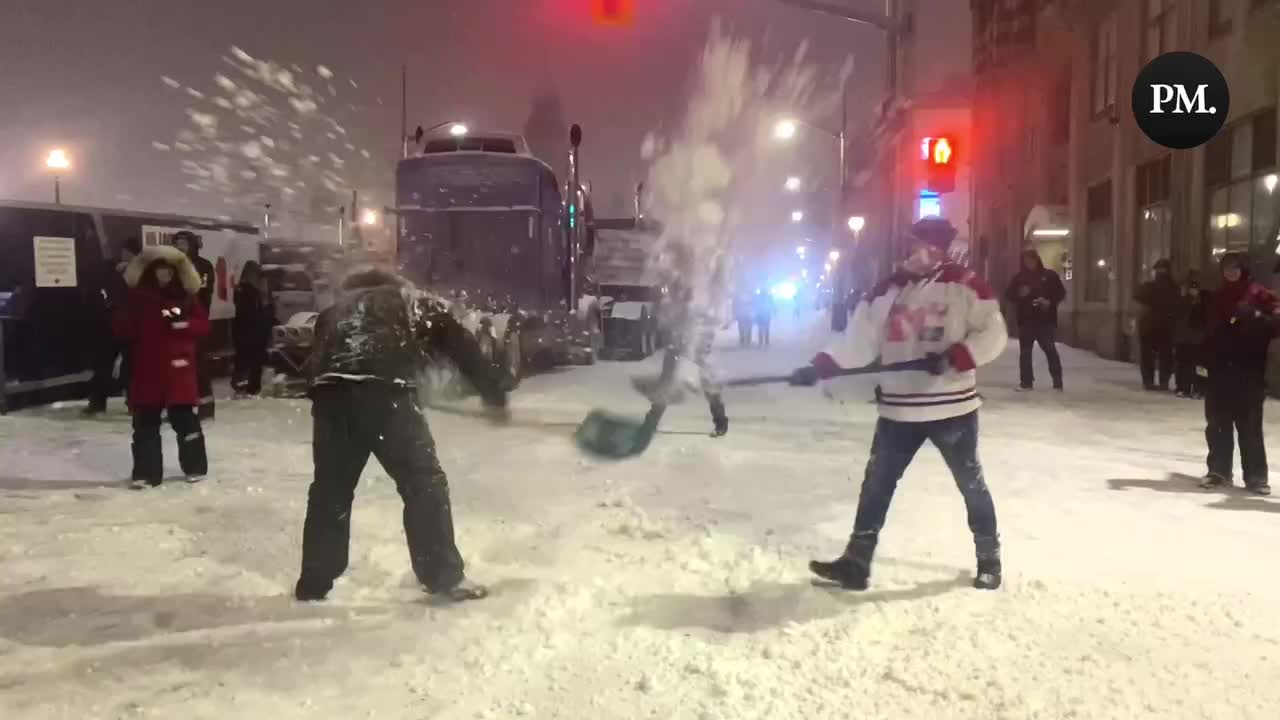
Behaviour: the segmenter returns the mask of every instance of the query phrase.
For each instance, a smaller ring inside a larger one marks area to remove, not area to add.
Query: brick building
[[[1048,263],[1068,275],[1068,299],[1061,311],[1063,341],[1115,358],[1132,359],[1136,354],[1133,294],[1157,258],[1171,257],[1179,274],[1190,268],[1211,268],[1213,258],[1229,250],[1249,252],[1258,277],[1271,281],[1280,231],[1276,107],[1280,92],[1280,0],[973,0],[975,70],[973,228],[976,258],[997,285],[1009,281],[1021,249],[1035,246]],[[1135,76],[1152,57],[1174,50],[1191,50],[1211,58],[1226,75],[1233,96],[1227,125],[1211,143],[1192,151],[1170,151],[1147,140],[1135,123],[1130,100]]]

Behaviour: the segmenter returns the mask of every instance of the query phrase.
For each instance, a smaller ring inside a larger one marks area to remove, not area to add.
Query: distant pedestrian
[[[263,370],[267,359],[267,351],[274,320],[274,315],[269,294],[258,263],[249,260],[242,268],[240,281],[234,294],[236,314],[232,324],[235,355],[235,366],[233,376],[233,386],[238,392],[253,396],[260,394]]]
[[[734,296],[733,309],[734,319],[737,325],[739,337],[739,348],[748,348],[752,345],[754,323],[751,296],[744,292],[739,292]]]
[[[757,329],[759,346],[768,348],[771,338],[771,324],[775,310],[774,302],[771,294],[763,290],[758,290],[753,301],[753,314]]]
[[[130,343],[116,336],[113,327],[113,318],[117,310],[125,306],[128,294],[124,273],[129,264],[141,251],[140,241],[135,237],[129,237],[120,250],[117,262],[104,268],[99,289],[99,299],[102,315],[102,322],[99,328],[101,334],[94,339],[94,374],[91,381],[89,403],[82,413],[88,417],[106,412],[109,397],[117,393],[121,386],[127,386],[130,378]],[[120,366],[119,381],[116,377],[117,362]]]
[[[1045,267],[1039,254],[1032,248],[1023,253],[1022,268],[1014,277],[1006,293],[1006,299],[1014,306],[1020,341],[1020,391],[1031,391],[1034,387],[1033,350],[1038,343],[1047,359],[1054,389],[1061,391],[1063,387],[1063,370],[1057,347],[1057,318],[1059,305],[1065,298],[1065,289],[1059,274]]]
[[[1211,298],[1204,356],[1207,373],[1205,402],[1208,471],[1201,486],[1207,489],[1228,486],[1233,483],[1234,435],[1238,435],[1242,471],[1245,487],[1258,495],[1270,495],[1269,470],[1263,430],[1263,411],[1266,393],[1265,377],[1269,344],[1276,335],[1280,302],[1273,293],[1251,279],[1245,256],[1227,253],[1221,260],[1222,286]]]
[[[1150,391],[1168,391],[1174,368],[1174,338],[1181,301],[1181,290],[1172,276],[1171,262],[1165,258],[1154,263],[1152,280],[1142,284],[1134,297],[1140,307],[1138,326],[1140,345],[1140,365],[1144,389]]]
[[[154,246],[146,249],[128,265],[125,276],[129,289],[127,305],[116,314],[116,329],[119,336],[133,343],[133,367],[128,399],[133,418],[132,468],[131,485],[137,489],[161,485],[163,478],[163,459],[160,431],[162,415],[166,414],[178,440],[180,466],[189,482],[198,482],[207,474],[208,465],[204,436],[196,409],[199,399],[196,365],[198,340],[209,333],[209,321],[203,304],[196,296],[200,286],[200,279],[190,261],[180,250],[166,246]]]
[[[203,244],[200,236],[190,231],[184,230],[174,234],[173,245],[187,255],[201,283],[197,296],[204,307],[207,316],[211,317],[215,278],[215,269],[211,262],[199,255]],[[216,408],[212,384],[213,371],[210,358],[211,349],[208,337],[200,340],[197,349],[197,373],[200,396],[199,409],[200,419],[214,420]]]
[[[1188,272],[1187,279],[1181,290],[1178,314],[1174,337],[1175,345],[1175,379],[1177,395],[1184,398],[1197,398],[1203,396],[1204,382],[1198,375],[1197,368],[1202,365],[1203,346],[1207,319],[1209,294],[1201,288],[1198,272],[1193,269]]]

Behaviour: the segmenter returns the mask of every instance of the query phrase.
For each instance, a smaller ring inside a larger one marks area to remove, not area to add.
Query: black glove
[[[820,378],[819,369],[812,365],[810,365],[794,370],[788,383],[792,386],[799,387],[811,387],[816,386]]]
[[[941,376],[946,372],[949,366],[948,358],[944,354],[936,353],[930,353],[925,357],[926,371],[935,376]]]

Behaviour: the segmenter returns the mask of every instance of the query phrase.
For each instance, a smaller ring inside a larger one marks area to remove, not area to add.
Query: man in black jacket
[[[1030,391],[1034,387],[1033,348],[1038,343],[1046,356],[1054,389],[1063,390],[1063,371],[1056,344],[1057,317],[1058,307],[1065,298],[1065,288],[1058,274],[1044,266],[1038,252],[1029,248],[1023,255],[1023,267],[1014,277],[1006,293],[1006,299],[1015,307],[1020,343],[1020,391]]]
[[[106,412],[108,400],[121,385],[127,386],[130,375],[131,355],[130,344],[116,337],[112,325],[112,317],[115,310],[125,304],[128,290],[124,277],[124,270],[132,259],[141,253],[141,244],[137,237],[130,237],[125,240],[115,264],[104,268],[100,290],[101,306],[101,323],[98,329],[101,333],[96,339],[93,374],[90,386],[89,403],[82,413],[88,417]],[[120,382],[116,382],[115,367],[117,359],[121,359]]]
[[[1153,279],[1143,284],[1134,296],[1142,311],[1138,324],[1141,351],[1140,364],[1144,388],[1149,391],[1167,391],[1174,371],[1174,337],[1181,300],[1181,290],[1172,275],[1170,261],[1162,258],[1153,265]]]
[[[216,278],[213,264],[198,254],[203,244],[200,236],[190,231],[184,230],[174,234],[173,245],[187,255],[200,278],[202,285],[197,295],[212,321],[212,302]],[[199,340],[196,359],[198,388],[200,395],[200,404],[198,413],[201,420],[214,420],[216,410],[212,384],[212,370],[209,357],[209,337]]]
[[[465,581],[463,560],[455,544],[448,484],[417,397],[416,380],[429,354],[449,357],[478,391],[494,418],[504,417],[507,400],[505,374],[484,356],[477,341],[450,313],[445,303],[421,293],[397,275],[376,269],[350,274],[342,283],[336,303],[317,319],[310,366],[312,380],[314,480],[310,488],[303,540],[302,570],[294,592],[299,601],[323,600],[347,567],[351,509],[355,487],[371,453],[394,480],[404,503],[404,525],[413,571],[428,593],[455,601],[478,599],[488,594],[484,587]]]

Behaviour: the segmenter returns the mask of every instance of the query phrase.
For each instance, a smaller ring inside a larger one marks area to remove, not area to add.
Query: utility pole
[[[402,143],[402,159],[408,158],[408,144],[409,140],[407,126],[408,122],[407,117],[407,65],[402,65],[402,99],[400,135]]]

